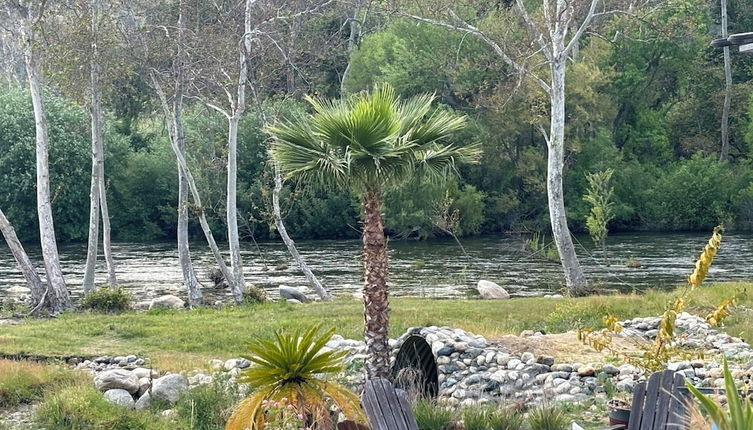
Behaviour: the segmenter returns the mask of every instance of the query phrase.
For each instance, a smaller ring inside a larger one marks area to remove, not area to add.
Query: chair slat
[[[645,402],[646,388],[646,382],[642,382],[635,385],[629,421],[627,430],[640,430],[641,423],[643,414],[643,410]]]
[[[653,427],[654,421],[654,417],[656,410],[661,379],[661,373],[654,373],[649,378],[647,386],[644,406],[642,414],[643,416],[641,422],[640,430],[655,430]]]
[[[406,395],[402,390],[396,389],[392,383],[386,379],[380,378],[374,378],[366,382],[366,387],[362,397],[362,401],[366,415],[372,430],[419,430]]]

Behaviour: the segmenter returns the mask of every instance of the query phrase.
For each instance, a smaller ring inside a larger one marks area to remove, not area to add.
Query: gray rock
[[[184,301],[178,297],[174,295],[163,295],[152,300],[149,309],[183,309],[185,305]]]
[[[131,409],[135,408],[135,402],[133,398],[129,392],[125,390],[121,389],[111,389],[104,392],[104,396],[107,401],[111,403]]]
[[[155,398],[164,400],[172,404],[176,403],[181,395],[188,390],[189,386],[188,380],[183,376],[179,374],[169,374],[153,381],[153,385],[151,391],[151,395]]]
[[[94,384],[99,391],[105,392],[112,389],[122,389],[132,394],[137,392],[139,388],[138,378],[130,371],[123,369],[114,369],[99,373],[94,378]]]
[[[503,288],[497,284],[493,282],[485,280],[479,280],[477,284],[477,289],[482,299],[509,299],[510,297],[509,293]]]
[[[145,368],[136,368],[131,371],[138,379],[145,378],[153,377],[153,378],[158,376],[157,372],[153,370]]]
[[[305,303],[310,301],[303,292],[296,288],[284,285],[280,285],[278,289],[280,296],[284,299],[288,300],[290,299],[297,300],[302,303]]]
[[[151,397],[149,393],[150,392],[144,392],[136,402],[135,405],[135,409],[141,411],[139,410],[144,410],[149,408],[151,404]]]
[[[297,305],[302,304],[302,302],[298,300],[294,299],[286,299],[286,301],[288,304]]]
[[[146,377],[144,378],[140,378],[139,381],[139,387],[136,398],[139,398],[145,394],[151,386],[151,384],[152,380]]]

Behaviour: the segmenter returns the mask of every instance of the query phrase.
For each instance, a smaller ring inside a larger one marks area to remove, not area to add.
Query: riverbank
[[[338,334],[346,338],[359,339],[362,335],[362,304],[355,299],[340,299],[332,302],[297,305],[278,303],[220,308],[205,308],[186,311],[167,311],[129,312],[117,315],[72,312],[50,320],[25,320],[13,325],[0,325],[0,355],[31,355],[55,357],[91,357],[105,355],[136,355],[149,358],[150,364],[163,370],[178,371],[200,368],[213,359],[233,358],[244,352],[244,343],[254,338],[270,336],[277,329],[303,328],[318,324],[335,327]],[[492,340],[508,334],[519,334],[526,329],[559,334],[572,329],[577,322],[587,327],[601,326],[603,314],[609,313],[622,320],[642,316],[660,315],[675,293],[650,290],[644,294],[596,296],[580,298],[519,298],[497,301],[447,299],[393,298],[390,335],[397,338],[412,326],[450,326],[481,335]],[[724,283],[702,287],[690,296],[687,311],[704,316],[724,299],[738,291],[753,290],[753,283]],[[753,339],[753,294],[743,294],[721,331],[748,340]]]

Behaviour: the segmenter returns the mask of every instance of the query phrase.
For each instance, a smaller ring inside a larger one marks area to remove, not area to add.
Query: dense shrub
[[[100,288],[92,290],[84,296],[81,302],[81,306],[83,309],[109,313],[115,313],[124,311],[128,309],[132,298],[131,294],[119,286],[112,288],[104,286]]]

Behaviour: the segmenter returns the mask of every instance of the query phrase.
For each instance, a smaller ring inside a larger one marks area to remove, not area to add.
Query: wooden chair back
[[[647,381],[636,385],[634,392],[629,422],[626,430],[686,430],[687,404],[689,393],[685,388],[685,378],[671,370],[665,370],[651,375]]]
[[[396,388],[389,380],[382,378],[373,378],[366,382],[365,388],[362,398],[362,404],[369,424],[372,430],[419,430],[405,391]]]

